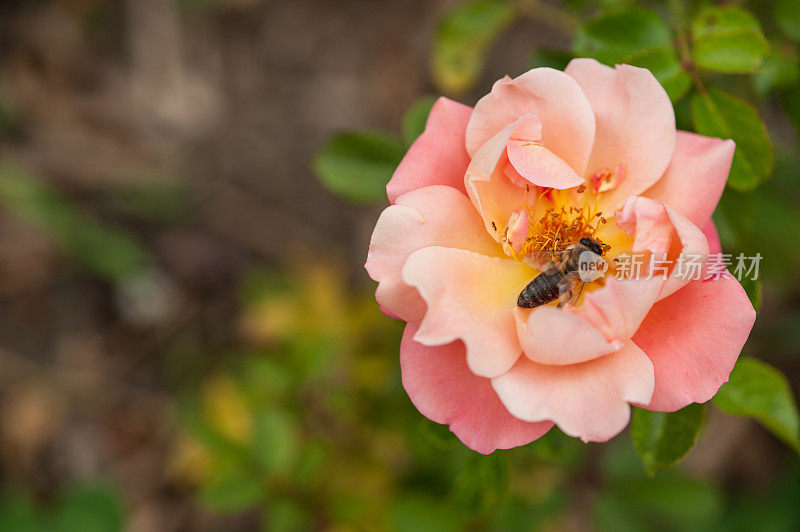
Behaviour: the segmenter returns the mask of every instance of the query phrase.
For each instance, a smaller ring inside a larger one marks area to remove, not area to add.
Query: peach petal
[[[678,130],[675,151],[664,176],[642,195],[658,200],[672,207],[699,227],[703,227],[709,220],[723,192],[729,173],[735,149],[735,143],[731,140],[718,139]]]
[[[561,159],[542,145],[533,142],[511,139],[507,146],[508,157],[511,164],[522,178],[534,185],[558,189],[565,189],[575,187],[583,183],[583,178]]]
[[[530,268],[511,259],[490,257],[465,250],[440,247],[427,247],[411,254],[403,268],[403,282],[416,288],[427,305],[427,311],[414,340],[427,345],[441,345],[462,339],[467,349],[467,362],[471,371],[479,376],[492,377],[502,374],[512,366],[522,352],[516,333],[514,311],[519,293],[533,276]]]
[[[633,342],[645,352],[655,367],[655,388],[651,401],[639,401],[649,410],[670,412],[680,409],[693,402],[702,403],[712,398],[723,383],[727,382],[730,373],[752,328],[756,314],[744,290],[735,278],[726,276],[716,280],[693,281],[654,306],[633,338]]]
[[[570,436],[579,437],[584,441],[606,441],[624,429],[630,419],[630,408],[628,403],[646,403],[650,401],[654,388],[653,365],[645,354],[631,342],[618,351],[583,363],[564,366],[536,364],[523,356],[509,372],[492,379],[492,384],[500,399],[512,415],[519,419],[532,422],[551,420],[563,431]]]
[[[482,223],[467,197],[453,188],[441,184],[412,191],[397,198],[397,203],[384,210],[379,219],[373,233],[365,266],[371,278],[379,282],[375,298],[387,311],[406,321],[419,322],[424,315],[425,305],[415,289],[402,282],[402,267],[411,253],[426,246],[437,245],[468,249],[488,255],[500,255],[499,247],[487,236]]]
[[[634,196],[629,198],[624,207],[616,216],[617,225],[630,234],[635,233],[633,253],[648,251],[667,259],[674,266],[662,288],[658,299],[663,299],[691,281],[677,266],[682,260],[686,265],[691,260],[696,260],[701,266],[698,277],[702,278],[709,252],[708,241],[702,231],[690,221],[671,207],[655,200],[639,196]]]
[[[506,255],[513,256],[514,252],[519,252],[523,245],[528,235],[530,226],[530,220],[527,211],[522,209],[518,209],[513,212],[508,221],[505,234],[502,239],[502,247]]]
[[[387,186],[387,193],[390,203],[394,203],[399,196],[410,191],[432,185],[447,185],[465,193],[463,177],[470,160],[465,147],[465,130],[472,112],[470,107],[442,97],[436,101],[428,117],[425,130],[414,142],[397,168]]]
[[[527,114],[510,124],[480,147],[471,161],[464,177],[466,190],[476,209],[484,220],[486,229],[495,240],[500,242],[506,223],[514,211],[521,206],[523,198],[522,190],[508,179],[503,170],[504,165],[501,163],[505,156],[507,144],[516,130],[533,128],[540,121],[535,115]]]
[[[552,306],[542,306],[528,312],[519,308],[515,309],[515,316],[520,343],[527,358],[536,363],[554,365],[566,365],[584,362],[618,350],[624,345],[618,341],[608,342],[602,333],[585,319],[564,309],[559,309]]]
[[[630,195],[639,195],[659,180],[666,170],[674,152],[676,133],[674,111],[666,92],[648,70],[627,65],[618,65],[612,69],[592,59],[573,59],[564,71],[574,78],[584,91],[595,114],[596,124],[595,138],[591,156],[584,175],[588,176],[603,168],[613,169],[622,164],[625,177],[615,189],[605,192],[602,198],[602,210],[614,210],[620,207]]]
[[[468,369],[465,359],[465,350],[461,341],[431,348],[413,340],[417,330],[414,325],[408,324],[405,329],[400,349],[400,360],[403,385],[412,402],[421,413],[434,422],[449,425],[450,430],[467,446],[482,454],[488,454],[497,449],[507,449],[530,443],[545,434],[552,426],[551,422],[528,423],[513,417],[502,404],[488,379],[476,376]]]
[[[612,277],[606,278],[604,286],[596,290],[586,293],[580,306],[572,311],[590,323],[602,334],[607,341],[616,345],[627,342],[637,330],[652,306],[658,299],[664,280],[657,277],[636,279],[619,279]]]
[[[467,151],[474,157],[480,147],[505,128],[525,114],[534,114],[540,118],[542,125],[542,144],[559,157],[578,173],[582,175],[591,152],[595,129],[594,115],[586,97],[574,79],[560,71],[549,68],[535,68],[512,80],[507,77],[497,81],[490,92],[477,103],[467,128],[466,139]]]

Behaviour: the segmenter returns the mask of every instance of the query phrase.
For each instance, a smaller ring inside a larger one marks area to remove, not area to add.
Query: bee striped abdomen
[[[565,276],[559,271],[554,269],[537,275],[520,293],[518,298],[517,305],[523,308],[534,308],[549,303],[558,299],[560,295],[559,290],[559,281]]]

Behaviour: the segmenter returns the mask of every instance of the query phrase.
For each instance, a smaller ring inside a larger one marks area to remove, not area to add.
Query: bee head
[[[579,243],[585,246],[598,255],[603,255],[603,249],[599,243],[593,239],[589,237],[584,237],[579,240]]]

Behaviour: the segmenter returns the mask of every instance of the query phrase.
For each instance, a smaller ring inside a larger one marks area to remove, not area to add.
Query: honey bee
[[[568,304],[574,304],[580,296],[585,283],[579,273],[581,254],[588,251],[598,256],[602,256],[604,249],[602,245],[591,237],[583,237],[576,243],[570,245],[561,250],[539,253],[533,260],[541,271],[519,294],[517,305],[522,308],[533,308],[559,300],[559,307]]]

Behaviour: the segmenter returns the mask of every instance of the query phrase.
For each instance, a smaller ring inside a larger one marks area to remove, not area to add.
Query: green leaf
[[[125,516],[123,503],[119,494],[108,486],[100,485],[78,485],[68,489],[62,494],[57,508],[53,516],[53,530],[60,532],[112,532],[122,530],[125,523]]]
[[[400,532],[445,532],[462,530],[463,515],[455,513],[453,509],[432,498],[414,494],[407,494],[393,501],[389,513],[389,518],[392,525],[391,529]]]
[[[151,261],[147,253],[132,236],[124,232],[108,227],[91,217],[78,206],[33,176],[17,168],[0,164],[0,202],[29,222],[37,226],[49,236],[77,263],[91,272],[112,282],[123,283],[142,275],[149,269]]]
[[[736,149],[729,178],[728,185],[738,191],[745,192],[752,190],[769,178],[773,168],[773,148],[763,123],[760,119],[756,110],[747,102],[719,89],[713,88],[704,95],[699,93],[694,95],[691,102],[693,123],[697,132],[707,136],[733,139],[736,143]]]
[[[795,40],[800,40],[800,3],[795,0],[776,0],[773,2],[774,10],[774,17],[778,26],[785,35]]]
[[[261,484],[252,472],[232,463],[227,463],[215,472],[211,480],[202,487],[198,495],[202,504],[215,512],[222,514],[239,512],[253,506],[261,500],[262,492]]]
[[[6,531],[23,532],[38,532],[43,530],[42,524],[36,510],[29,497],[22,494],[14,493],[4,493],[0,499],[0,530]]]
[[[696,442],[705,419],[705,406],[700,404],[692,404],[674,413],[653,412],[638,408],[634,410],[631,426],[631,433],[635,447],[641,457],[646,471],[650,474],[672,467],[684,457]]]
[[[410,146],[418,136],[422,134],[425,129],[428,116],[433,106],[436,101],[436,97],[430,96],[426,96],[421,98],[410,107],[405,113],[402,124],[402,139],[407,146]]]
[[[253,437],[253,452],[259,463],[268,474],[283,472],[292,467],[295,462],[299,445],[298,438],[291,420],[286,414],[276,410],[262,410],[255,414]]]
[[[443,16],[435,31],[432,58],[432,73],[435,84],[445,93],[456,94],[466,92],[477,80],[483,67],[486,51],[495,39],[515,18],[514,3],[508,0],[472,0],[458,4]]]
[[[698,14],[693,21],[692,28],[693,49],[692,53],[695,64],[702,69],[728,73],[752,73],[760,66],[769,48],[769,44],[762,33],[758,21],[753,15],[741,8],[734,6],[723,6],[721,7],[709,7]]]
[[[800,70],[796,56],[783,53],[773,49],[766,57],[762,66],[753,76],[754,89],[763,97],[775,90],[788,88],[796,85],[800,77]]]
[[[755,418],[775,435],[800,453],[800,416],[787,379],[775,368],[759,360],[744,356],[738,361],[731,374],[728,382],[722,386],[714,399],[715,405],[728,414]]]
[[[592,57],[603,63],[611,65],[624,63],[649,69],[663,86],[674,102],[680,99],[690,87],[691,81],[689,76],[682,68],[673,41],[671,31],[658,14],[650,10],[642,8],[633,8],[625,11],[602,15],[589,21],[578,30],[573,48],[577,56]]]
[[[393,137],[377,132],[346,132],[334,136],[313,159],[313,167],[323,185],[332,192],[348,200],[359,203],[370,203],[385,200],[386,194],[385,187],[404,154],[403,146]]]
[[[574,56],[571,51],[541,48],[537,48],[531,53],[530,62],[531,67],[549,67],[559,70],[563,70]]]
[[[671,32],[669,28],[655,12],[641,7],[625,11],[602,15],[590,20],[577,31],[574,46],[577,55],[593,57],[599,61],[610,64],[620,61],[629,56],[652,50],[667,49],[672,48]]]

